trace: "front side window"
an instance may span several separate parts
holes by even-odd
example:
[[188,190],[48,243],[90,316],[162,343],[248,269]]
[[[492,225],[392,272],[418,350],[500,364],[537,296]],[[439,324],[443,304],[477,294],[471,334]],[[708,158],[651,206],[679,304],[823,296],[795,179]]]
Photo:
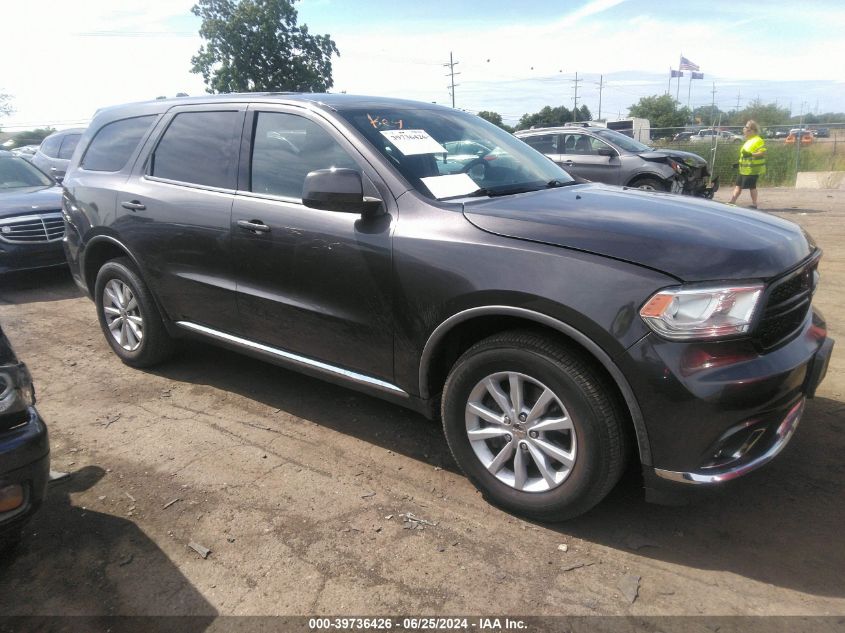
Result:
[[103,126],[96,134],[86,151],[81,164],[82,168],[91,171],[103,171],[114,172],[119,171],[124,167],[140,141],[155,120],[156,115],[150,115],[116,121]]
[[522,141],[475,115],[443,108],[407,107],[396,106],[376,107],[340,109],[339,114],[397,169],[413,188],[428,197],[443,200],[472,196],[507,195],[575,182],[566,172]]
[[311,171],[335,167],[357,169],[356,163],[329,133],[317,124],[301,116],[285,113],[259,112],[256,117],[252,146],[250,191],[300,200],[305,176]]
[[651,148],[619,132],[609,129],[597,128],[592,130],[594,134],[616,146],[621,148],[626,151],[637,153],[649,151]]
[[237,169],[235,139],[242,120],[242,113],[237,111],[196,111],[177,114],[168,127],[155,150],[148,166],[149,175],[158,178],[225,189],[235,189]]
[[72,156],[75,149],[81,137],[81,134],[68,134],[63,139],[58,154],[58,159],[65,159],[69,160]]

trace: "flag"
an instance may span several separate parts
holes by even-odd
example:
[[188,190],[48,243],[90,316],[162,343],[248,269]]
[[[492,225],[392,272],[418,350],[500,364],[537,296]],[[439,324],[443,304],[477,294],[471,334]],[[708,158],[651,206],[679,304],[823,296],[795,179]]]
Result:
[[671,70],[670,68],[671,72],[671,76],[670,78],[682,77],[684,76],[682,71],[676,70]]
[[679,69],[682,70],[699,71],[700,67],[689,60],[682,56],[680,58]]
[[704,73],[696,72],[692,71],[694,72],[691,72],[691,79],[703,79],[704,77]]

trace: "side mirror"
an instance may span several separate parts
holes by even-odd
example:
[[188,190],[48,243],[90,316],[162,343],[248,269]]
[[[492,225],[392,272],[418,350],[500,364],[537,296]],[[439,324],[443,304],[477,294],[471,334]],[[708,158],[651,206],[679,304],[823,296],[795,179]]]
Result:
[[612,158],[618,155],[616,151],[610,148],[599,148],[597,151],[598,155]]
[[376,198],[365,197],[363,193],[363,182],[360,172],[346,168],[332,168],[312,171],[308,173],[303,184],[302,197],[303,204],[309,208],[361,214],[366,217],[379,214],[377,210],[382,210],[382,201]]

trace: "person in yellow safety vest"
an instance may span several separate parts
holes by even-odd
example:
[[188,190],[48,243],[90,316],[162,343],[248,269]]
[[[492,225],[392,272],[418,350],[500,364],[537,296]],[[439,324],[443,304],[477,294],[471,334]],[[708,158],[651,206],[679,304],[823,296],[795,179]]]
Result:
[[739,162],[733,166],[738,167],[739,173],[730,203],[734,204],[740,195],[743,189],[749,189],[752,200],[750,208],[757,209],[758,198],[757,187],[758,177],[766,173],[766,150],[765,141],[761,138],[758,124],[754,120],[749,120],[743,130],[746,140],[740,149]]

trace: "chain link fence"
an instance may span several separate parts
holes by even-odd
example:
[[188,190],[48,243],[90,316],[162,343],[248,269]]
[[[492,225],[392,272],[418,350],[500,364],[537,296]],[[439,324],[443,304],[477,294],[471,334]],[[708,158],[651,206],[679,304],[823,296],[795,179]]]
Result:
[[[759,181],[760,186],[795,186],[798,172],[818,172],[845,171],[845,123],[839,124],[816,124],[802,126],[772,126],[763,130],[767,151],[767,172]],[[718,126],[714,128],[708,128],[680,130],[676,128],[651,128],[651,145],[658,149],[672,149],[692,152],[706,159],[714,176],[718,176],[723,187],[733,182],[738,172],[735,166],[739,159],[739,152],[744,140],[741,127]]]

